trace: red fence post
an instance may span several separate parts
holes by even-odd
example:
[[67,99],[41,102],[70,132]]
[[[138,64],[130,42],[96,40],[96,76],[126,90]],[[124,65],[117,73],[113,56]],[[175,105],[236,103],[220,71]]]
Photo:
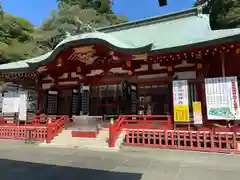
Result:
[[173,116],[168,116],[168,129],[171,130],[173,129],[172,122],[173,124],[172,120],[173,122],[172,117]]
[[48,122],[47,127],[47,134],[46,143],[51,143],[52,137],[52,122]]
[[115,144],[114,139],[114,132],[115,134],[114,128],[114,124],[113,119],[110,120],[109,129],[109,147],[112,148],[116,145],[113,144]]
[[65,116],[64,119],[64,127],[66,130],[69,126],[70,128],[70,121],[69,116]]

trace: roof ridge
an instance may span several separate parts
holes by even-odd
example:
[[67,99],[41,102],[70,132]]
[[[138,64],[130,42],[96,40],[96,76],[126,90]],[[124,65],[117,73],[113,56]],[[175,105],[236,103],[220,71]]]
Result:
[[113,31],[127,29],[142,26],[146,25],[153,24],[166,21],[173,20],[177,18],[181,18],[196,15],[198,15],[199,11],[199,7],[193,7],[195,8],[186,9],[188,10],[179,11],[167,14],[157,16],[134,21],[118,24],[110,26],[103,27],[96,29],[97,31],[104,32],[111,32]]

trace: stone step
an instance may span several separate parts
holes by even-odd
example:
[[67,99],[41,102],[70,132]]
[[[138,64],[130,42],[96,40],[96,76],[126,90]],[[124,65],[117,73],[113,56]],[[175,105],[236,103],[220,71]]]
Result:
[[100,131],[97,137],[98,138],[84,138],[72,137],[71,132],[73,131],[69,130],[63,130],[60,134],[53,139],[50,144],[44,143],[40,143],[39,146],[48,147],[52,147],[71,148],[80,148],[93,150],[110,151],[119,151],[123,143],[125,136],[126,133],[125,132],[121,133],[117,140],[114,148],[110,148],[108,147],[108,143],[107,141],[109,137],[109,132],[107,131]]
[[48,147],[63,148],[72,148],[87,149],[95,151],[111,151],[116,152],[120,150],[120,148],[119,147],[109,148],[107,144],[107,146],[104,146],[100,145],[102,146],[90,145],[77,145],[69,144],[71,145],[65,144],[60,144],[52,143],[48,144],[44,143],[39,144],[40,147]]

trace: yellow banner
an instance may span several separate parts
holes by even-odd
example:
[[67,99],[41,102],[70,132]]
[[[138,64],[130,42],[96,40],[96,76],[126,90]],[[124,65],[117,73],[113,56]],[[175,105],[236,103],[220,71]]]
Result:
[[186,105],[175,105],[174,108],[174,121],[177,122],[190,122],[189,115],[189,107]]
[[198,113],[202,112],[201,106],[201,102],[197,101],[196,102],[192,102],[193,108],[193,112],[198,112]]

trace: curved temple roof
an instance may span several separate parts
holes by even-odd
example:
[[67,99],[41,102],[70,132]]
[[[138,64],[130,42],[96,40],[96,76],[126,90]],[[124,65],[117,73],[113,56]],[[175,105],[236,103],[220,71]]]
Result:
[[185,50],[189,48],[208,46],[216,44],[235,42],[240,41],[240,28],[223,30],[211,30],[209,23],[209,17],[200,13],[199,8],[192,8],[192,9],[165,15],[127,23],[102,28],[98,28],[96,32],[82,34],[68,37],[58,44],[54,50],[41,56],[22,61],[0,65],[0,72],[23,71],[29,71],[32,65],[43,65],[53,60],[60,51],[67,47],[74,47],[80,45],[88,45],[98,43],[102,43],[111,49],[122,52],[135,54],[142,53],[153,53],[176,52]]

